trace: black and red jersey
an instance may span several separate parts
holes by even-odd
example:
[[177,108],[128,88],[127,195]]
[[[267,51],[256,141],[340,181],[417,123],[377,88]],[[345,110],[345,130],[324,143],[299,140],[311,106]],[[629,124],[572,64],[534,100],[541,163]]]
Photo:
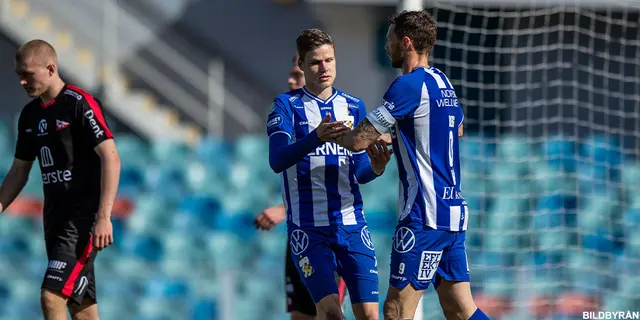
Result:
[[37,157],[41,169],[44,194],[44,216],[45,230],[54,227],[56,221],[66,221],[76,219],[94,219],[99,206],[101,187],[101,161],[95,149],[98,144],[113,137],[104,117],[100,102],[87,92],[75,86],[65,85],[56,98],[46,105],[38,98],[33,100],[24,107],[19,118],[17,143],[15,157],[25,161],[34,161]]

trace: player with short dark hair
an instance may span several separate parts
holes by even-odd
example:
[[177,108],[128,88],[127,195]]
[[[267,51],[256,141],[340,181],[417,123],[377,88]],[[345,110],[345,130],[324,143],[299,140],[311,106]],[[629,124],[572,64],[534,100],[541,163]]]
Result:
[[365,152],[353,153],[335,144],[335,139],[355,125],[366,115],[366,107],[360,99],[335,89],[333,85],[335,78],[335,46],[330,36],[320,29],[309,29],[302,32],[295,42],[300,57],[299,65],[304,73],[305,84],[303,88],[280,95],[275,99],[267,121],[267,132],[269,136],[269,161],[274,172],[282,174],[283,198],[287,215],[287,225],[292,259],[316,305],[320,319],[343,320],[338,291],[334,278],[336,270],[343,278],[348,288],[356,320],[378,319],[378,279],[375,252],[364,217],[362,199],[358,184],[370,182],[382,173],[391,154],[387,149],[371,147]]
[[468,209],[460,188],[460,167],[458,141],[464,116],[453,86],[444,73],[428,64],[428,57],[435,44],[437,30],[436,23],[426,10],[416,11],[406,11],[390,16],[386,47],[393,67],[402,69],[403,74],[394,81],[383,97],[382,105],[375,109],[352,131],[338,138],[338,143],[353,151],[361,150],[375,142],[382,133],[391,131],[401,184],[399,195],[399,220],[394,237],[391,264],[390,286],[384,306],[385,319],[393,320],[412,319],[424,290],[433,282],[439,297],[441,306],[447,319],[481,320],[489,318],[475,305],[470,288],[470,279],[465,246],[465,238],[468,220]]
[[[287,240],[285,263],[285,281],[287,306],[287,310],[291,315],[291,320],[313,320],[317,314],[315,304],[308,291],[302,282],[296,266],[289,253],[291,249]],[[257,228],[268,230],[272,228],[286,219],[286,212],[283,202],[282,204],[267,208],[256,217],[254,222]],[[289,73],[288,84],[290,91],[299,89],[304,86],[304,74],[298,64],[298,55],[296,54],[292,59],[292,66]],[[338,286],[340,302],[342,304],[346,289],[344,281],[338,275]]]
[[33,163],[37,158],[42,174],[44,197],[43,217],[46,249],[49,261],[41,289],[41,303],[45,320],[67,320],[67,308],[73,319],[99,319],[96,296],[94,262],[98,251],[113,243],[112,226],[110,218],[117,191],[120,168],[120,162],[112,135],[103,114],[100,102],[81,88],[64,83],[58,72],[56,52],[50,44],[41,40],[33,40],[20,47],[15,57],[15,70],[23,87],[29,96],[35,98],[24,107],[19,117],[17,143],[14,161],[0,188],[0,212],[7,208],[18,195],[26,183]]

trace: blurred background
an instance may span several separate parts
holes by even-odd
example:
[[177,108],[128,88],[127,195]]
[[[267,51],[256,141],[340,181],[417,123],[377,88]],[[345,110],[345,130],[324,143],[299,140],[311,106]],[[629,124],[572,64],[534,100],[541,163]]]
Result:
[[[363,98],[372,110],[398,72],[390,68],[384,46],[388,15],[400,8],[428,7],[439,23],[438,40],[430,62],[449,75],[465,111],[465,136],[461,141],[462,189],[471,211],[467,244],[474,294],[479,305],[494,319],[582,319],[582,311],[640,311],[640,232],[636,232],[640,216],[640,38],[638,1],[563,2],[495,1],[299,0],[1,0],[0,16],[0,180],[12,162],[17,116],[27,99],[13,71],[14,54],[19,45],[35,37],[50,41],[58,51],[62,78],[91,92],[102,101],[123,161],[120,190],[114,216],[115,245],[100,254],[96,265],[101,319],[127,320],[204,319],[285,319],[284,264],[286,233],[283,225],[270,232],[255,232],[251,219],[264,208],[281,202],[279,177],[269,169],[267,140],[264,131],[267,109],[276,94],[286,91],[286,80],[298,33],[305,28],[321,27],[335,39],[338,65],[337,88]],[[0,223],[0,319],[39,319],[39,288],[46,266],[41,217],[42,195],[39,168],[34,168],[27,187]],[[393,160],[384,176],[363,187],[366,214],[379,259],[381,299],[386,296],[397,192],[396,166]],[[444,319],[432,289],[428,290],[418,316],[427,319]]]

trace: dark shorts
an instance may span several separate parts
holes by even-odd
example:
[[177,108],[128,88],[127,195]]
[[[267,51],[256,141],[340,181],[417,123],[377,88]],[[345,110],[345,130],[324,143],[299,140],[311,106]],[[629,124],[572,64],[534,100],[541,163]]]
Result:
[[48,259],[48,264],[41,288],[50,290],[68,298],[68,304],[82,304],[85,299],[97,303],[96,294],[94,263],[97,253],[94,247],[92,232],[94,225],[85,223],[71,223],[67,226],[45,234],[45,240]]

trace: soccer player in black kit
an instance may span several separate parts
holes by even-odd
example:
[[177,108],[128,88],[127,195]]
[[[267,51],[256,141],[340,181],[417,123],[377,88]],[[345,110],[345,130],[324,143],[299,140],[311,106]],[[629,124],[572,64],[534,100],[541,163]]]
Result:
[[44,235],[49,262],[41,288],[41,302],[44,318],[48,320],[66,320],[68,310],[74,320],[99,320],[93,265],[97,252],[113,243],[112,225],[110,218],[119,180],[120,162],[112,135],[103,116],[100,103],[87,92],[77,87],[65,84],[58,74],[56,52],[50,44],[41,40],[33,40],[22,46],[16,54],[15,68],[21,84],[29,96],[35,98],[24,107],[19,118],[17,143],[14,161],[0,188],[0,212],[7,208],[20,192],[27,181],[33,162],[37,159],[41,168],[44,194]]

